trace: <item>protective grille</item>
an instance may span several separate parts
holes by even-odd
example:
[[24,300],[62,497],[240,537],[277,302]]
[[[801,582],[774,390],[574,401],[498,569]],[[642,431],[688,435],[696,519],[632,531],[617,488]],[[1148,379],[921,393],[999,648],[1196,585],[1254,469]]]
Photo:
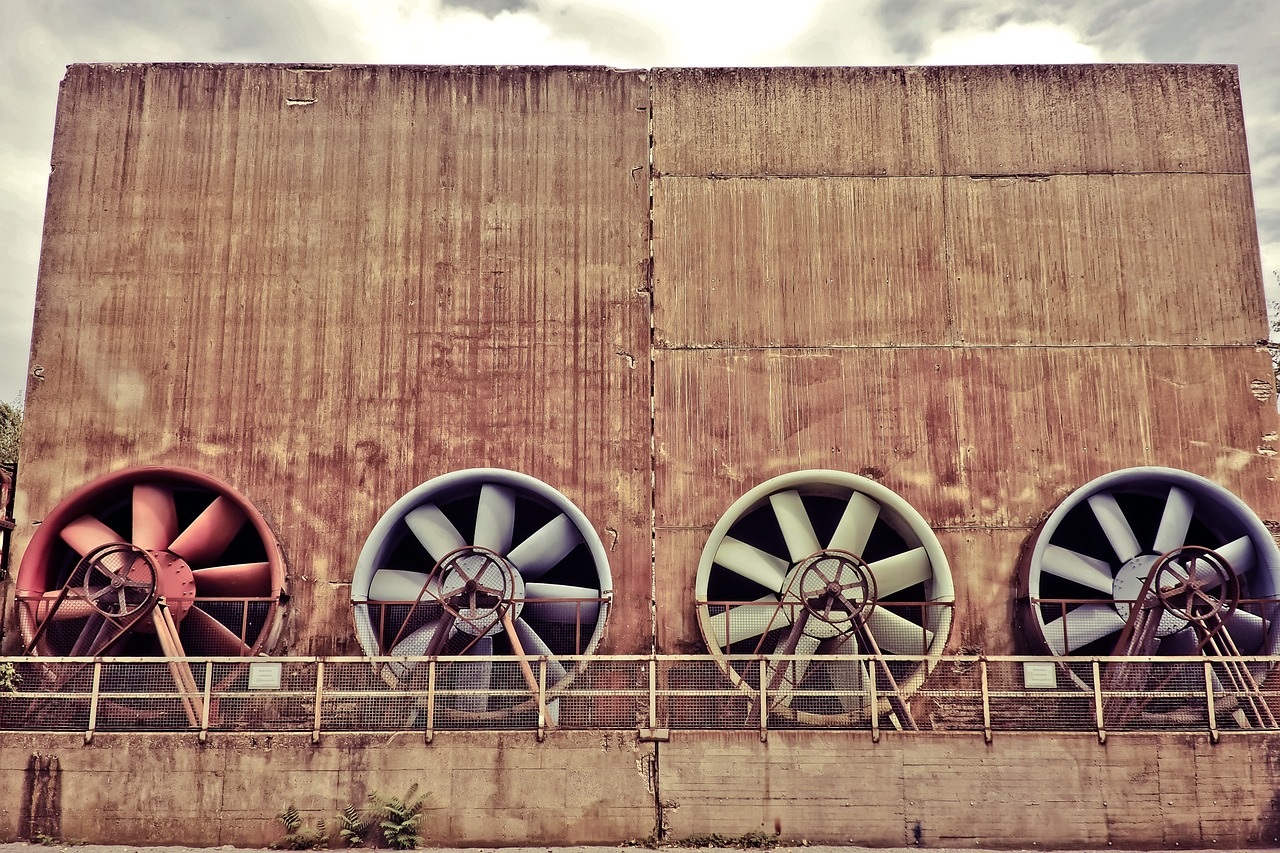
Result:
[[216,731],[305,732],[510,729],[829,729],[999,732],[1010,731],[1275,731],[1280,710],[1280,658],[1132,657],[1089,658],[868,655],[778,655],[564,656],[559,658],[469,655],[465,657],[293,658],[0,658],[0,728],[7,730],[72,731]]

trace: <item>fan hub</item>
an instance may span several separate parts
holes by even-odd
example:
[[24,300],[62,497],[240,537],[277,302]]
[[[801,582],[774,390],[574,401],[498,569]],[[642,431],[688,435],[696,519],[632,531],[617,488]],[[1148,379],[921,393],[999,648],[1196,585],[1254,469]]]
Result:
[[512,619],[519,618],[525,593],[524,582],[513,564],[493,551],[477,546],[468,546],[456,550],[445,556],[437,566],[441,579],[439,597],[444,606],[455,613],[457,629],[472,636],[483,637],[492,636],[501,630],[504,610],[510,610]]
[[[159,597],[163,597],[175,624],[180,624],[193,605],[196,594],[196,585],[194,575],[189,565],[180,557],[168,551],[147,551],[156,568],[156,589]],[[153,619],[149,616],[136,624],[138,630],[154,634],[155,629]]]
[[[1116,573],[1113,588],[1113,598],[1116,609],[1121,619],[1129,620],[1133,606],[1141,596],[1144,585],[1150,573],[1157,570],[1162,556],[1151,553],[1145,553],[1134,557],[1124,563]],[[1164,638],[1185,630],[1188,626],[1188,619],[1169,609],[1164,608],[1156,630],[1156,637]],[[1157,579],[1166,589],[1176,583],[1171,573],[1166,578],[1164,573]],[[1159,595],[1161,590],[1153,588],[1152,593]]]
[[847,634],[854,628],[855,620],[866,618],[876,601],[875,580],[865,563],[853,553],[829,549],[814,554],[801,561],[789,572],[782,597],[782,601],[801,604],[811,617],[805,622],[804,631],[806,635],[819,640],[830,639]]

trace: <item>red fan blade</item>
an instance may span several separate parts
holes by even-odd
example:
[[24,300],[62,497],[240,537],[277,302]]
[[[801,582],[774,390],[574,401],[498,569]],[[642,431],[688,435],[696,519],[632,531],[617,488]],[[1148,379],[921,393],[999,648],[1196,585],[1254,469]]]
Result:
[[209,564],[223,553],[245,523],[246,517],[241,509],[232,501],[220,496],[169,545],[169,550],[178,555],[191,564]]
[[203,598],[248,598],[269,596],[272,588],[270,563],[266,562],[240,564],[219,566],[193,570],[193,574],[196,584],[197,596]]
[[189,638],[189,644],[200,649],[200,654],[212,656],[249,656],[253,650],[240,639],[238,635],[199,607],[193,606],[186,614],[182,624]]
[[97,548],[107,544],[125,543],[123,539],[104,523],[89,515],[84,515],[69,523],[59,532],[60,537],[79,554],[84,557]]
[[69,595],[65,598],[55,611],[52,609],[61,591],[50,591],[35,603],[38,607],[37,614],[37,621],[51,619],[56,622],[84,618],[96,612],[92,604],[82,598]]
[[132,505],[132,538],[135,545],[147,550],[157,551],[167,549],[179,532],[177,514],[172,491],[165,487],[141,483],[134,486]]

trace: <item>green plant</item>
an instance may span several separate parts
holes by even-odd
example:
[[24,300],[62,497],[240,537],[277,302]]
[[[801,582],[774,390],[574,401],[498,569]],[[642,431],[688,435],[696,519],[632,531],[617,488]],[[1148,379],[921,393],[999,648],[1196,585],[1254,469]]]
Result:
[[328,838],[323,819],[318,820],[314,829],[309,829],[305,827],[303,818],[292,802],[278,817],[285,829],[285,837],[273,845],[273,849],[309,850],[328,846]]
[[346,846],[352,848],[365,846],[368,834],[373,826],[373,819],[367,815],[362,815],[353,805],[349,804],[338,814],[339,828],[339,834]]
[[22,680],[22,676],[17,670],[14,664],[10,662],[0,663],[0,693],[7,693],[12,694],[16,693]]
[[752,831],[736,837],[725,836],[717,833],[687,837],[676,842],[676,846],[682,847],[699,848],[709,847],[749,849],[772,849],[777,845],[778,836],[760,831]]
[[406,850],[420,847],[422,840],[419,832],[421,817],[421,811],[427,799],[426,795],[414,799],[419,786],[415,782],[408,790],[404,798],[386,797],[375,791],[369,795],[372,819],[378,821],[385,844],[393,849]]

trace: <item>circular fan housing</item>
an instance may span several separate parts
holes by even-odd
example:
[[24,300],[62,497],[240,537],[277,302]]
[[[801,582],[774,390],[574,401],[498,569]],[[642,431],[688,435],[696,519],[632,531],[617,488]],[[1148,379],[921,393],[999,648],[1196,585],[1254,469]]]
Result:
[[[1074,491],[1044,520],[1029,548],[1024,549],[1020,569],[1020,604],[1024,632],[1033,651],[1060,656],[1111,655],[1147,577],[1163,555],[1189,547],[1209,548],[1239,580],[1240,606],[1227,616],[1224,624],[1243,655],[1280,654],[1280,632],[1272,629],[1276,605],[1270,603],[1280,590],[1280,550],[1264,525],[1242,500],[1206,478],[1171,468],[1137,467],[1105,474]],[[1175,608],[1164,611],[1154,632],[1155,647],[1147,653],[1170,655],[1198,654],[1198,640],[1190,619],[1177,617]]]
[[[568,683],[576,666],[560,657],[592,654],[602,635],[613,586],[604,545],[584,514],[560,492],[536,478],[504,469],[464,469],[437,477],[410,491],[387,510],[369,535],[354,572],[352,590],[356,635],[369,656],[545,656],[548,688]],[[452,665],[442,680],[454,709],[473,716],[500,716],[515,708],[508,700],[527,686],[496,669],[490,661]],[[414,663],[395,663],[382,669],[384,679],[396,686],[414,677]]]
[[[213,477],[181,468],[143,467],[123,470],[90,482],[64,499],[42,521],[25,552],[16,579],[16,597],[24,645],[42,655],[116,655],[241,656],[268,649],[278,627],[277,614],[285,577],[281,551],[261,514],[239,492]],[[160,598],[166,603],[172,627],[149,611]]]
[[[754,691],[758,686],[758,667],[727,656],[763,654],[792,654],[807,657],[777,676],[769,687],[777,712],[788,712],[816,722],[866,713],[859,693],[864,689],[865,670],[854,662],[821,660],[826,655],[882,654],[904,658],[889,667],[902,693],[920,686],[934,657],[942,654],[950,631],[954,588],[948,563],[934,532],[920,514],[896,493],[871,480],[841,471],[807,469],[768,480],[739,498],[715,525],[701,555],[696,578],[695,598],[701,631],[711,652],[726,658],[726,670],[734,681]],[[855,619],[865,625],[865,641],[858,638]]]

